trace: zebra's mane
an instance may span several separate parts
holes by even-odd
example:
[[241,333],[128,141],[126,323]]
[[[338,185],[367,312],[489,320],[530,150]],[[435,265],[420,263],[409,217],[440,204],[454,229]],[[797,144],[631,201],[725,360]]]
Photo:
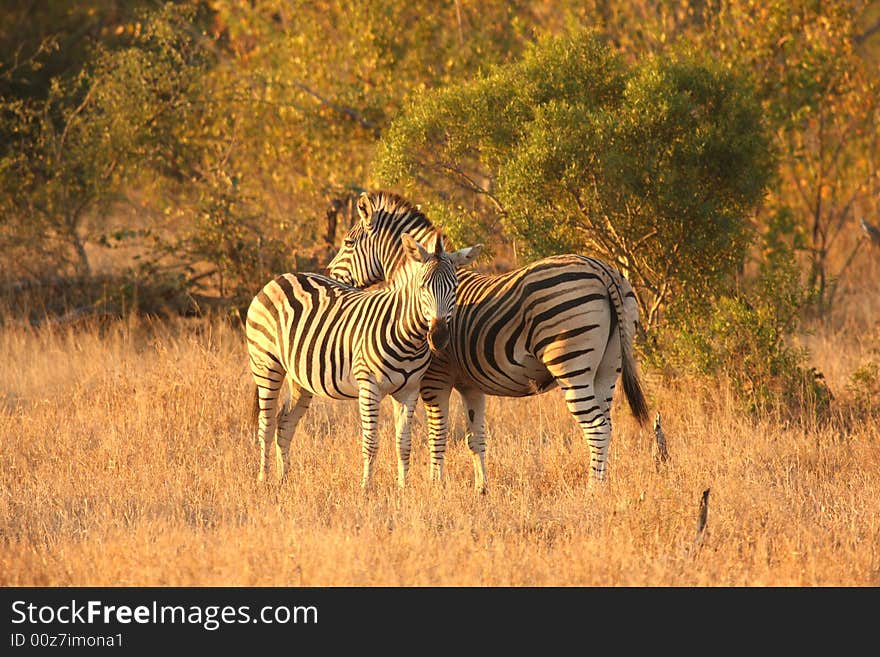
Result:
[[384,190],[368,193],[373,206],[373,221],[376,228],[380,230],[384,229],[397,235],[405,231],[437,229],[421,210],[419,206],[396,193]]
[[[393,192],[382,190],[369,193],[373,208],[372,220],[375,230],[389,235],[392,239],[399,240],[401,235],[405,232],[411,234],[415,237],[422,237],[421,241],[426,248],[432,249],[434,245],[433,239],[426,244],[423,235],[439,235],[440,231],[434,225],[424,214],[419,207],[407,199]],[[385,274],[385,284],[379,284],[380,288],[396,284],[396,280],[405,268],[408,260],[400,248],[401,257],[396,260]]]
[[[413,260],[410,266],[410,259],[406,256],[405,251],[401,248],[401,255],[386,273],[385,282],[376,284],[379,287],[393,287],[399,285],[404,284],[413,269],[409,269],[417,264]],[[427,248],[433,253],[433,248],[435,244],[432,240]],[[440,230],[432,229],[437,236],[441,236]]]

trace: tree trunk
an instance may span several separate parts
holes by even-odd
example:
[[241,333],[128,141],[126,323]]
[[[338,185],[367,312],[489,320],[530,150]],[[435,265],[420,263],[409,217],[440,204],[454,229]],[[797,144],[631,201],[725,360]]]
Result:
[[81,278],[91,278],[91,270],[89,260],[83,243],[79,236],[75,230],[71,230],[71,241],[76,257],[75,267],[77,276]]

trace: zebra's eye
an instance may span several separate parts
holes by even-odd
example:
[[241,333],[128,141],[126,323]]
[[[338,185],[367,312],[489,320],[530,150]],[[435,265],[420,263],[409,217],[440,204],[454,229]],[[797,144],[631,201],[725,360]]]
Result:
[[349,247],[350,248],[354,246],[355,242],[356,241],[352,238],[344,238],[343,243],[345,247]]

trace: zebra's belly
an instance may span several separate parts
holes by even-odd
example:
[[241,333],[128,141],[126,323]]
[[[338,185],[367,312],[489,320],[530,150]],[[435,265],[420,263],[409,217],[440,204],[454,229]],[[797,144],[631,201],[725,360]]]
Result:
[[489,367],[485,362],[480,366],[471,366],[466,362],[457,358],[452,362],[437,362],[436,367],[432,364],[432,373],[436,377],[450,381],[450,386],[475,388],[488,395],[496,396],[519,397],[535,395],[551,389],[556,386],[555,380],[540,360],[529,354],[524,354],[514,362],[507,361],[504,368]]
[[[344,371],[331,372],[328,368],[322,376],[320,372],[295,372],[291,375],[296,384],[310,392],[314,395],[336,399],[357,399],[359,395],[359,382],[351,368]],[[418,384],[428,365],[428,356],[416,360],[399,363],[393,368],[388,364],[367,368],[375,383],[380,396],[396,393],[408,384],[417,390]]]
[[418,391],[418,385],[427,366],[427,362],[422,366],[411,370],[403,371],[383,371],[375,373],[377,385],[380,394],[385,395],[396,393],[408,385],[414,391]]
[[343,400],[357,399],[359,392],[358,383],[349,371],[343,372],[333,372],[329,369],[323,372],[317,371],[299,371],[288,369],[288,376],[300,387],[317,396]]

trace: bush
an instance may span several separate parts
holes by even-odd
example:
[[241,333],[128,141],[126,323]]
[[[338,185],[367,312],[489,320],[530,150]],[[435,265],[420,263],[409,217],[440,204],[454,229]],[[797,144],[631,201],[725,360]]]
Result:
[[852,374],[846,388],[851,397],[850,401],[853,414],[859,418],[865,418],[873,416],[880,416],[880,324],[878,324],[875,333],[874,345],[871,350],[869,359],[858,367]]
[[129,270],[118,275],[99,275],[77,278],[53,276],[37,279],[26,279],[3,282],[0,286],[0,326],[9,323],[22,323],[36,326],[47,323],[60,324],[71,324],[100,319],[115,319],[135,314],[160,316],[200,314],[204,310],[189,289],[185,273],[180,271],[158,271],[146,276],[142,271]]
[[644,324],[653,327],[660,307],[681,294],[706,297],[731,276],[742,261],[753,236],[753,225],[744,219],[764,194],[774,162],[760,110],[750,86],[736,75],[689,52],[644,58],[630,67],[593,32],[581,31],[540,40],[519,59],[490,69],[485,76],[418,94],[383,135],[377,151],[377,174],[390,185],[419,186],[419,196],[433,216],[465,215],[462,221],[443,224],[458,242],[475,237],[485,242],[499,227],[528,259],[556,253],[583,252],[601,257],[622,269],[639,292]]
[[266,234],[264,228],[268,223],[265,210],[261,208],[257,200],[245,194],[234,180],[228,186],[221,181],[201,185],[196,217],[180,239],[168,242],[159,242],[158,255],[163,253],[189,264],[191,274],[195,265],[203,265],[212,273],[199,275],[194,290],[213,295],[234,306],[245,307],[263,284],[278,274],[290,269],[290,257],[281,241]]
[[679,301],[671,309],[659,338],[646,355],[649,362],[668,375],[683,373],[726,378],[747,412],[777,412],[791,418],[808,415],[823,417],[827,415],[833,396],[821,373],[807,365],[808,351],[788,344],[787,339],[798,328],[800,311],[807,301],[793,261],[778,250],[762,264],[758,275],[747,289],[720,295],[710,303]]

